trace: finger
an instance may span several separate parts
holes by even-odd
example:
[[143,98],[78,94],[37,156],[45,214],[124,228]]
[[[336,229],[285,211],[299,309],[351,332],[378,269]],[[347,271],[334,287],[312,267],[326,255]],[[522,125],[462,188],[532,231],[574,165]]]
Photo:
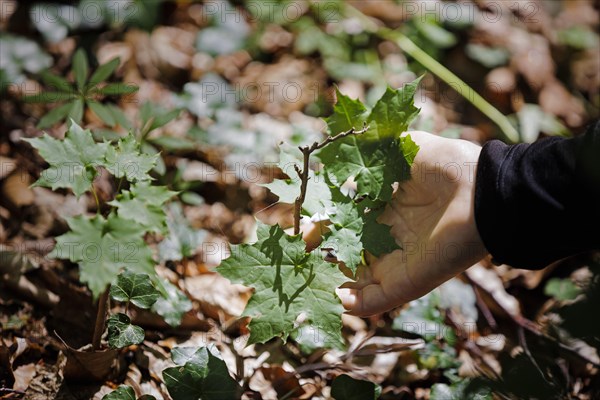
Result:
[[373,284],[367,286],[362,289],[339,289],[349,292],[342,292],[342,303],[347,310],[349,314],[360,316],[369,316],[386,311],[393,307],[383,290],[381,285],[377,284]]
[[361,289],[366,286],[371,284],[376,283],[372,275],[371,268],[361,265],[360,264],[356,272],[356,280],[347,282],[341,285],[340,287],[344,288]]

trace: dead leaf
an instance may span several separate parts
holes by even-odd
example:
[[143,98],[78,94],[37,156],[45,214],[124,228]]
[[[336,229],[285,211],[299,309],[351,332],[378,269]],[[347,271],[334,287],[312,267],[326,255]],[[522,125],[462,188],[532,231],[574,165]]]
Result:
[[33,182],[31,177],[28,173],[21,171],[17,171],[8,176],[5,180],[2,187],[2,193],[14,206],[19,207],[31,205],[35,199],[34,194],[30,186]]

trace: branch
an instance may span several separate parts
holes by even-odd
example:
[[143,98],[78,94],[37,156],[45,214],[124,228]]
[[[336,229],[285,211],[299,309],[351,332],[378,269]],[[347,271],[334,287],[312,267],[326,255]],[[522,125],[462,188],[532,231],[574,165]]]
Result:
[[300,219],[302,206],[305,201],[308,181],[310,179],[309,174],[309,167],[310,155],[315,151],[323,148],[333,142],[351,135],[359,135],[365,133],[369,128],[365,123],[362,129],[356,130],[354,127],[347,131],[338,134],[334,136],[328,136],[322,143],[316,142],[309,146],[298,146],[299,150],[303,153],[303,167],[302,171],[297,165],[293,166],[301,181],[300,195],[296,198],[294,206],[294,235],[300,234]]

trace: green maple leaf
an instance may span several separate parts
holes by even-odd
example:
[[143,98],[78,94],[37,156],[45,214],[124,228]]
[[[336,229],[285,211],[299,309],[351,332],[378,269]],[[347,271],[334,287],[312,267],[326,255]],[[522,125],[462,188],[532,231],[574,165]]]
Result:
[[132,324],[130,319],[126,314],[118,313],[110,316],[107,320],[108,334],[107,338],[109,346],[113,348],[121,348],[136,344],[143,342],[145,336],[144,331],[141,327]]
[[90,130],[84,130],[72,120],[64,140],[57,140],[46,134],[39,138],[23,139],[33,146],[50,166],[43,172],[38,180],[34,185],[48,187],[54,190],[58,188],[71,188],[76,196],[80,196],[91,188],[93,180],[97,175],[97,166],[104,165],[104,158],[108,148],[108,143],[95,143]]
[[255,289],[254,293],[248,303],[243,315],[251,317],[249,343],[263,343],[275,337],[280,337],[285,341],[297,327],[296,321],[299,317],[304,319],[303,324],[316,326],[324,337],[324,347],[343,348],[344,341],[341,335],[341,314],[345,311],[335,293],[335,288],[348,280],[340,271],[336,265],[324,261],[320,253],[306,253],[305,244],[300,235],[289,236],[278,226],[269,226],[258,223],[257,242],[251,245],[245,244],[232,246],[230,257],[222,262],[217,269],[225,277],[235,283],[240,283]]
[[[298,148],[285,143],[283,143],[279,146],[280,156],[278,166],[284,174],[288,175],[288,179],[275,179],[272,183],[264,184],[272,193],[278,196],[280,202],[291,204],[295,203],[296,198],[300,195],[301,182],[294,168],[294,164],[301,168],[303,167],[303,157],[302,153]],[[307,188],[305,200],[302,207],[303,214],[311,216],[316,214],[325,212],[327,208],[331,207],[331,192],[325,178],[325,173],[309,170],[309,184]]]
[[151,155],[147,154],[140,151],[140,145],[131,132],[129,135],[119,140],[116,146],[110,146],[107,151],[106,156],[105,166],[115,177],[120,178],[124,177],[131,182],[135,181],[150,180],[151,178],[148,173],[156,164],[159,154]]
[[141,181],[131,186],[129,190],[123,190],[118,197],[107,204],[117,208],[119,217],[137,222],[147,230],[152,232],[163,233],[167,233],[166,215],[162,205],[166,201],[178,192],[169,191],[165,186],[151,186],[148,181]]
[[323,247],[333,249],[338,260],[343,261],[347,267],[351,269],[354,274],[362,259],[361,255],[363,248],[361,244],[361,239],[363,232],[363,221],[358,208],[349,198],[347,203],[335,203],[335,212],[329,215],[332,224],[329,227],[331,231],[326,237]]
[[148,274],[139,274],[128,271],[125,271],[117,276],[117,282],[110,287],[110,296],[117,301],[126,302],[130,302],[143,309],[148,309],[156,302],[160,295],[160,293],[154,286]]
[[172,349],[172,360],[178,366],[165,369],[162,373],[164,381],[172,400],[218,400],[229,399],[233,400],[241,398],[243,390],[237,382],[230,376],[227,366],[214,347],[210,348],[204,347],[197,348],[189,347],[180,347]]
[[414,96],[420,78],[401,89],[396,90],[388,88],[383,96],[369,112],[358,100],[353,100],[338,92],[338,102],[334,108],[334,113],[328,120],[331,136],[335,135],[353,128],[361,128],[365,122],[369,125],[368,131],[360,135],[352,135],[339,139],[323,148],[318,154],[326,169],[340,186],[349,178],[353,178],[357,185],[357,196],[367,195],[374,199],[389,201],[392,195],[392,184],[409,178],[410,162],[414,157],[415,151],[412,140],[400,137],[420,111],[414,105]]
[[98,215],[92,218],[81,216],[66,219],[71,231],[56,238],[57,243],[49,257],[66,258],[79,264],[80,270],[80,280],[88,285],[96,299],[116,277],[123,268],[127,268],[133,272],[144,273],[155,277],[154,264],[151,251],[143,239],[145,228],[130,220],[112,214],[106,219]]

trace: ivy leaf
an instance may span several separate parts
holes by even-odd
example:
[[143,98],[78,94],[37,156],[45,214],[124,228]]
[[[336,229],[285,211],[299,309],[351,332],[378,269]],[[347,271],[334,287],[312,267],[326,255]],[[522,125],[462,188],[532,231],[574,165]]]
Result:
[[[136,400],[135,393],[132,387],[125,385],[120,385],[117,389],[103,396],[101,400]],[[154,396],[146,394],[138,398],[138,400],[157,400]]]
[[[334,109],[334,114],[327,120],[333,136],[354,127],[360,128],[366,120],[369,125],[369,130],[361,135],[350,135],[342,139],[337,140],[320,150],[318,154],[326,169],[340,185],[352,177],[357,184],[357,195],[362,196],[367,195],[376,200],[390,201],[392,194],[392,184],[409,178],[410,165],[408,161],[414,156],[413,142],[400,138],[419,111],[414,105],[414,95],[420,80],[417,80],[398,90],[389,88],[365,118],[366,113],[356,100],[352,100],[338,92],[338,104]],[[406,143],[407,149],[403,149]]]
[[242,389],[230,375],[226,365],[214,348],[199,347],[201,348],[173,348],[172,359],[178,366],[165,369],[162,374],[170,396],[175,400],[208,400],[237,399],[241,398]]
[[122,348],[143,342],[145,336],[144,331],[141,327],[131,324],[130,318],[126,314],[118,313],[110,316],[107,320],[108,334],[107,338],[109,346],[113,348]]
[[[279,145],[280,157],[277,165],[281,170],[285,174],[290,178],[286,179],[275,179],[272,183],[264,184],[271,192],[279,197],[279,201],[284,203],[293,204],[300,193],[301,182],[294,168],[294,164],[301,168],[303,167],[303,156],[298,148],[285,143]],[[303,213],[310,216],[320,213],[325,213],[327,209],[331,207],[331,192],[324,173],[310,169],[309,174],[309,184],[307,187],[306,196],[303,206]]]
[[124,271],[117,276],[117,282],[110,287],[110,294],[113,299],[124,302],[130,302],[142,309],[148,309],[155,303],[160,295],[160,292],[155,288],[150,279],[149,275],[133,273],[128,271]]
[[122,268],[127,268],[133,272],[145,273],[151,276],[155,276],[154,265],[151,251],[143,239],[145,229],[133,221],[124,219],[111,213],[106,220],[98,215],[92,218],[81,216],[66,219],[71,231],[56,238],[56,246],[49,256],[57,258],[65,258],[78,263],[80,268],[80,280],[88,285],[94,297],[97,298],[115,278]]
[[96,166],[103,164],[108,145],[104,143],[95,143],[90,130],[84,130],[73,121],[63,140],[57,140],[46,134],[39,138],[23,139],[31,144],[50,165],[41,175],[39,179],[34,185],[49,187],[54,190],[58,188],[71,188],[78,198],[91,188],[92,182],[97,174]]
[[110,146],[106,153],[106,161],[105,166],[115,177],[120,178],[124,177],[131,182],[135,181],[150,180],[151,178],[147,173],[155,166],[158,155],[149,155],[140,151],[140,145],[131,132],[129,135],[119,140],[116,146]]
[[355,379],[346,374],[342,374],[335,378],[331,386],[331,396],[336,400],[375,400],[379,398],[381,394],[381,387],[378,385],[368,381]]
[[348,280],[336,265],[324,261],[320,253],[306,253],[305,244],[300,235],[289,236],[278,226],[269,226],[258,223],[257,242],[253,244],[233,245],[231,249],[231,256],[222,262],[217,269],[222,275],[234,283],[240,283],[256,289],[248,303],[243,315],[251,317],[249,344],[265,342],[275,337],[281,337],[285,342],[289,335],[297,327],[296,319],[303,319],[305,324],[316,326],[326,337],[324,341],[325,347],[343,348],[344,341],[341,335],[341,314],[345,311],[335,293],[335,288]]
[[107,203],[118,209],[117,213],[121,218],[135,221],[146,229],[146,230],[163,234],[167,232],[166,215],[162,207],[164,202],[177,193],[168,190],[165,186],[151,186],[148,181],[141,181],[131,186],[129,190],[123,190],[117,198]]
[[192,309],[192,304],[188,297],[183,293],[174,285],[168,281],[162,282],[165,293],[159,297],[153,305],[151,310],[164,318],[165,322],[174,327],[179,326],[182,318],[185,313]]
[[333,248],[335,252],[337,259],[344,262],[347,267],[354,273],[361,262],[361,255],[363,247],[361,244],[361,238],[363,234],[363,222],[357,206],[351,201],[344,203],[336,203],[335,212],[329,215],[332,224],[329,226],[331,233],[326,237],[324,247]]
[[125,385],[120,385],[117,389],[103,396],[101,400],[136,400],[135,392],[132,387]]

